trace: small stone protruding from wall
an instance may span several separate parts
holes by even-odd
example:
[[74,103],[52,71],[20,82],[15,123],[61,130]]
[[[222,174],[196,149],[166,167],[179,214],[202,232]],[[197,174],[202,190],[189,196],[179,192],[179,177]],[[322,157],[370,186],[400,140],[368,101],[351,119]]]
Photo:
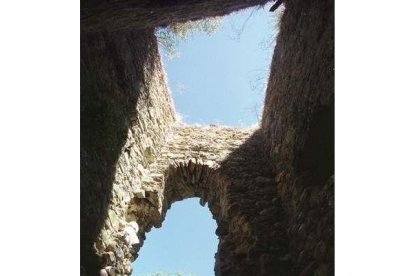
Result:
[[130,222],[129,222],[125,228],[123,237],[128,245],[133,248],[136,247],[139,243],[140,242],[138,237],[137,235],[139,228],[138,224],[134,221]]

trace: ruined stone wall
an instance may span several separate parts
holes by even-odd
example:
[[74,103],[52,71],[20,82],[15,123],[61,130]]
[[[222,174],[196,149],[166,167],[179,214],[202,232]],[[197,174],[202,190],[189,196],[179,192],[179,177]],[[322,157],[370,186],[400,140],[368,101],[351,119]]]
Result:
[[188,127],[176,129],[177,134],[173,143],[168,144],[166,151],[170,164],[165,191],[167,208],[171,202],[194,196],[199,197],[202,204],[207,203],[218,225],[216,232],[219,239],[218,251],[216,255],[215,275],[271,275],[275,273],[279,275],[289,275],[286,271],[286,238],[284,234],[282,207],[276,204],[279,199],[275,189],[275,183],[271,176],[271,172],[267,156],[263,151],[263,139],[259,130],[249,129],[239,129],[212,127]]
[[[198,196],[203,203],[208,202],[216,217],[220,215],[223,204],[221,204],[220,197],[223,193],[222,185],[223,181],[218,175],[216,169],[220,166],[220,162],[226,158],[230,152],[239,146],[248,138],[252,131],[226,128],[185,126],[177,124],[172,130],[161,150],[159,155],[140,180],[140,185],[128,203],[127,212],[121,216],[117,215],[116,219],[122,222],[118,230],[110,234],[111,237],[120,237],[125,236],[125,225],[133,227],[136,222],[138,244],[134,245],[126,243],[130,236],[123,240],[113,240],[117,247],[123,247],[123,252],[132,252],[137,253],[145,238],[145,233],[153,227],[160,227],[165,216],[172,203],[186,198]],[[104,260],[108,274],[112,269],[118,274],[130,273],[130,263],[124,260],[133,261],[139,254],[117,254],[112,247],[107,247],[101,256],[108,256]]]
[[130,200],[139,190],[143,178],[148,174],[149,168],[156,158],[171,126],[175,121],[175,116],[167,86],[153,30],[144,31],[102,32],[90,34],[83,34],[81,38],[81,270],[86,275],[98,275],[98,269],[102,264],[102,257],[110,259],[114,256],[99,256],[109,248],[119,256],[128,256],[118,242],[119,237],[115,235],[120,227],[125,227],[125,232],[132,232],[124,224],[123,218]]
[[[285,217],[267,156],[267,152],[263,150],[263,136],[259,130],[215,127],[188,126],[176,124],[172,130],[155,161],[149,167],[147,172],[143,174],[132,198],[128,197],[126,212],[118,212],[111,223],[113,232],[107,234],[113,241],[114,246],[106,246],[100,254],[102,258],[102,266],[108,275],[127,275],[131,273],[130,263],[139,255],[138,251],[145,241],[145,232],[150,231],[153,226],[160,227],[167,211],[173,202],[192,197],[199,197],[201,205],[207,204],[218,225],[216,232],[219,238],[218,251],[216,255],[215,275],[291,275],[291,261],[288,254]],[[118,196],[114,201],[125,202]]]
[[334,0],[303,1],[297,0],[285,0],[286,7],[281,23],[277,44],[273,58],[266,95],[262,126],[270,153],[274,174],[278,183],[277,187],[288,217],[288,233],[290,252],[294,265],[294,275],[333,275],[334,251],[334,211],[333,207],[334,195],[334,31]]
[[288,255],[285,216],[279,196],[275,188],[276,183],[272,173],[267,150],[263,147],[264,138],[261,130],[256,130],[246,142],[235,150],[222,163],[218,173],[228,182],[226,189],[226,219],[222,226],[219,220],[218,230],[220,239],[215,268],[216,275],[291,275],[291,261]]
[[173,202],[190,197],[199,197],[203,205],[207,203],[218,224],[217,234],[220,240],[215,270],[217,275],[240,275],[249,271],[264,274],[282,267],[275,265],[286,263],[286,240],[283,236],[283,223],[275,223],[282,218],[281,209],[276,205],[278,198],[270,172],[269,165],[262,150],[262,136],[250,129],[240,129],[213,127],[183,126],[176,122],[154,38],[151,32],[132,31],[119,33],[102,32],[82,36],[81,150],[81,263],[83,275],[98,275],[99,270],[108,275],[131,275],[131,261],[136,258],[145,238],[145,233],[153,227],[160,227],[167,211]]
[[[177,123],[153,31],[144,27],[171,22],[160,20],[163,10],[158,0],[155,19],[144,24],[127,21],[137,15],[133,7],[125,18],[115,9],[107,8],[120,3],[93,4],[88,17],[92,23],[82,23],[81,50],[81,275],[131,275],[131,261],[137,258],[146,234],[153,226],[160,227],[167,211],[173,202],[191,197],[200,197],[200,204],[207,204],[218,225],[219,244],[215,266],[215,275],[333,275],[333,0],[302,1],[296,0],[285,0],[286,10],[282,20],[277,46],[272,63],[261,129],[239,129],[215,127],[186,126]],[[208,12],[198,11],[196,6],[206,4],[201,0],[193,3],[186,16],[181,16],[188,1],[168,2],[166,9],[177,8],[176,16],[184,20],[208,16]],[[228,1],[232,6],[226,12],[241,6],[243,1]],[[113,20],[111,30],[122,29],[118,31],[105,30]],[[100,15],[110,21],[101,23]],[[256,1],[244,1],[252,6]],[[142,0],[138,5],[151,3]],[[105,12],[116,13],[106,17]],[[146,13],[144,18],[153,18]]]
[[114,30],[127,29],[140,29],[151,28],[159,26],[165,26],[169,24],[201,19],[208,17],[223,16],[239,10],[258,5],[263,5],[271,0],[229,0],[225,1],[219,0],[151,0],[137,1],[135,0],[121,1],[86,0],[81,2],[81,25],[83,31],[94,31],[106,29]]

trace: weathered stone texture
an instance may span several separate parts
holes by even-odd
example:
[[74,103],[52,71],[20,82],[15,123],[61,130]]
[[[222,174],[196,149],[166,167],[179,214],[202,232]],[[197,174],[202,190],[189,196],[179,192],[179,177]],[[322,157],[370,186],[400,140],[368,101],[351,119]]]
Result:
[[[310,126],[318,114],[324,113],[328,117],[333,115],[334,89],[334,43],[333,0],[300,1],[296,0],[286,0],[286,8],[281,23],[277,46],[275,49],[271,66],[271,71],[266,94],[262,126],[270,146],[275,168],[286,167],[290,165],[297,165],[306,142]],[[332,171],[333,164],[329,166]]]
[[[115,269],[117,275],[128,275],[131,271],[131,262],[137,257],[137,253],[145,239],[145,235],[153,226],[160,227],[167,211],[173,202],[192,197],[199,197],[201,204],[207,204],[218,224],[216,233],[220,241],[216,258],[215,275],[246,275],[251,272],[260,275],[289,275],[291,259],[288,253],[285,219],[268,158],[263,148],[263,136],[259,130],[213,127],[187,126],[176,124],[172,129],[165,144],[158,152],[156,161],[149,165],[130,187],[130,194],[128,189],[115,185],[112,203],[109,207],[109,214],[105,224],[95,244],[98,253],[101,257],[101,265],[109,273],[111,269]],[[128,179],[130,171],[124,170],[123,175]],[[128,160],[132,165],[141,160]]]
[[152,226],[159,227],[172,203],[190,197],[199,197],[201,204],[207,203],[209,208],[218,224],[217,234],[220,241],[216,258],[215,275],[245,275],[252,273],[263,275],[289,275],[289,266],[290,260],[287,249],[287,241],[285,233],[283,209],[279,203],[280,199],[275,188],[275,183],[267,157],[267,153],[263,151],[263,138],[259,130],[247,129],[233,129],[229,128],[182,126],[174,127],[173,135],[162,150],[162,154],[158,160],[159,165],[154,167],[152,175],[157,177],[156,181],[152,176],[144,187],[145,193],[149,198],[136,197],[131,203],[127,220],[138,221],[140,228],[139,239],[144,240],[144,231],[149,231]]
[[[197,196],[214,205],[217,210],[223,205],[216,199],[219,192],[212,184],[217,185],[221,181],[216,171],[221,161],[225,159],[229,153],[242,144],[248,138],[252,131],[227,128],[186,126],[176,125],[172,130],[167,141],[159,152],[156,161],[150,164],[145,172],[138,179],[132,187],[133,197],[125,197],[127,204],[122,206],[123,211],[116,214],[117,223],[115,228],[112,223],[111,232],[105,234],[105,228],[101,235],[102,239],[98,239],[98,244],[105,236],[116,237],[125,237],[125,227],[134,222],[138,223],[137,237],[140,241],[139,244],[128,244],[125,239],[119,239],[113,242],[117,246],[107,246],[99,253],[103,256],[114,255],[114,247],[122,248],[121,258],[105,259],[111,262],[105,262],[105,266],[115,267],[119,273],[126,274],[130,272],[130,261],[137,257],[136,253],[145,239],[145,235],[153,226],[160,227],[167,211],[173,202],[187,198]],[[140,162],[140,160],[136,160],[131,163]]]
[[294,261],[294,275],[333,275],[334,238],[334,212],[333,208],[334,188],[334,19],[334,0],[301,1],[297,0],[285,0],[286,8],[281,23],[277,46],[273,57],[266,95],[262,126],[267,146],[270,150],[273,168],[278,183],[278,190],[288,217],[288,236],[292,257]]
[[257,130],[245,143],[231,153],[222,163],[218,171],[225,181],[226,198],[224,203],[225,213],[224,225],[218,225],[219,236],[220,240],[215,269],[216,275],[290,275],[290,266],[291,260],[288,253],[284,211],[275,187],[276,183],[273,176],[267,152],[263,146],[264,140],[261,130]]
[[[333,113],[333,0],[302,1],[296,0],[285,0],[286,9],[282,19],[267,89],[261,129],[245,129],[182,125],[176,121],[153,30],[144,27],[207,16],[211,13],[196,10],[205,5],[216,4],[215,13],[220,9],[216,1],[200,1],[170,1],[147,2],[136,2],[124,19],[122,5],[130,5],[128,1],[103,3],[89,2],[85,20],[91,20],[88,24],[84,23],[81,40],[81,275],[131,275],[131,261],[136,258],[148,232],[153,227],[160,227],[172,202],[191,197],[199,197],[201,205],[207,204],[218,225],[216,232],[219,242],[215,266],[215,275],[333,275]],[[232,10],[266,1],[228,1],[221,12],[226,13]],[[155,14],[145,14],[145,18],[134,18],[141,12],[149,13],[139,5],[156,9]],[[105,31],[109,21],[114,23],[113,29],[126,29],[114,32]],[[171,17],[160,15],[169,10],[173,11]],[[118,5],[121,9],[106,9]]]
[[[129,201],[139,189],[142,177],[146,175],[150,165],[154,162],[171,124],[176,120],[157,48],[156,40],[152,30],[144,31],[106,32],[82,35],[81,40],[81,205],[81,266],[87,275],[97,275],[100,261],[96,256],[109,247],[114,247],[113,253],[120,252],[114,239],[119,239],[111,234],[120,227],[127,227],[121,219]],[[102,257],[106,260],[114,259],[112,255]]]
[[271,0],[229,0],[225,1],[219,0],[144,0],[112,1],[86,0],[82,1],[81,14],[81,23],[83,31],[97,31],[107,29],[115,30],[126,29],[138,29],[151,28],[159,26],[165,26],[169,24],[201,19],[208,17],[223,16],[239,10],[258,5],[263,5]]

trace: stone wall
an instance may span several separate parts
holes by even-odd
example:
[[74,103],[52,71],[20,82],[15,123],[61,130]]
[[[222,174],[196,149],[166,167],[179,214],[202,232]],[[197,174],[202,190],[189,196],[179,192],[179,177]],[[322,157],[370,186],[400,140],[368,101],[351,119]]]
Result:
[[[270,275],[290,275],[290,265],[285,228],[285,218],[267,156],[267,152],[263,151],[263,137],[260,130],[214,127],[188,126],[176,124],[156,159],[132,186],[133,197],[126,196],[115,188],[118,194],[114,200],[119,211],[109,216],[107,224],[97,242],[102,265],[108,275],[127,275],[131,273],[130,263],[136,258],[145,238],[145,232],[150,231],[153,226],[160,227],[167,211],[173,202],[192,197],[199,197],[201,205],[207,204],[218,225],[216,232],[219,238],[219,246],[216,256],[215,275],[245,275],[249,274]],[[109,241],[104,242],[104,237]]]
[[125,221],[120,220],[126,211],[129,201],[139,189],[141,181],[160,152],[160,147],[164,142],[171,126],[175,121],[175,115],[166,82],[153,30],[144,31],[102,32],[90,34],[83,34],[81,38],[81,265],[84,275],[97,275],[103,259],[98,256],[109,247],[113,247],[114,251],[122,255],[114,235]]
[[[147,26],[168,23],[163,21],[150,21],[137,27],[135,22],[123,21],[106,30],[109,22],[100,22],[98,27],[82,22],[81,50],[81,275],[131,275],[131,261],[138,257],[146,234],[153,227],[160,227],[172,202],[191,197],[199,197],[201,205],[207,204],[218,225],[216,232],[219,242],[215,266],[215,275],[333,275],[333,99],[333,0],[302,1],[296,0],[285,0],[286,9],[282,19],[266,94],[263,121],[260,129],[243,129],[216,127],[186,126],[176,121],[153,30]],[[167,9],[178,9],[177,16],[183,20],[210,15],[196,9],[197,5],[205,2],[201,0],[188,9],[189,15],[179,17],[183,4],[192,6],[191,1],[166,2]],[[111,13],[110,7],[116,3],[105,4],[89,1],[90,5]],[[233,9],[240,6],[242,1],[230,1]],[[245,1],[252,5],[256,1]]]
[[189,197],[199,197],[201,205],[207,203],[212,214],[218,225],[216,232],[219,239],[218,251],[216,255],[215,275],[246,275],[250,273],[264,275],[271,275],[275,273],[279,275],[286,275],[287,262],[285,258],[287,253],[286,240],[284,233],[282,208],[277,203],[279,199],[275,187],[266,153],[262,150],[263,138],[260,131],[255,129],[238,129],[214,127],[195,127],[188,126],[175,129],[176,136],[166,147],[166,155],[170,164],[164,193],[165,197],[166,209],[174,201]]
[[165,26],[169,24],[201,19],[208,17],[223,16],[239,10],[258,5],[263,5],[271,0],[229,0],[225,1],[219,0],[144,0],[137,1],[135,0],[121,1],[86,0],[81,2],[81,25],[83,31],[93,31],[104,30],[139,29],[152,28],[158,26]]
[[333,275],[334,265],[334,149],[334,0],[301,1],[297,0],[285,0],[286,7],[281,23],[277,46],[273,57],[266,95],[262,126],[270,153],[274,174],[278,183],[277,187],[288,217],[288,236],[291,256],[294,261],[294,275]]

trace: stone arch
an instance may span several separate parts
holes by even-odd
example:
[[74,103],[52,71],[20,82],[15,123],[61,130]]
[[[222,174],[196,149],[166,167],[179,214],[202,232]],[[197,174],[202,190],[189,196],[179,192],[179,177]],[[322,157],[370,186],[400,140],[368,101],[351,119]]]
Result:
[[[190,159],[185,161],[172,164],[162,173],[163,177],[159,178],[160,182],[150,187],[144,186],[143,192],[137,193],[128,206],[126,220],[130,222],[136,222],[139,229],[137,234],[141,244],[135,248],[131,245],[129,245],[132,249],[138,251],[143,245],[145,238],[145,233],[150,231],[152,227],[160,228],[164,220],[167,212],[173,203],[179,201],[189,198],[196,197],[200,198],[200,204],[204,206],[207,202],[210,211],[216,221],[222,217],[220,196],[223,194],[215,188],[224,187],[223,182],[216,171],[217,167],[212,166],[211,162],[206,164],[202,160]],[[132,255],[133,260],[137,257],[134,253]]]
[[[216,256],[215,275],[333,275],[334,262],[333,207],[333,176],[326,179],[334,167],[312,166],[320,154],[332,165],[333,149],[319,140],[333,142],[333,132],[323,132],[333,128],[332,119],[334,101],[334,50],[334,4],[332,0],[308,1],[288,0],[282,21],[267,88],[261,131],[214,128],[189,127],[177,125],[153,34],[152,26],[164,24],[159,18],[182,18],[164,16],[165,12],[159,9],[155,20],[141,25],[145,30],[127,29],[111,33],[104,30],[113,20],[104,20],[99,11],[105,11],[103,4],[97,9],[82,9],[81,77],[82,81],[81,108],[81,275],[94,275],[102,267],[106,275],[129,275],[131,262],[142,243],[141,233],[145,233],[145,227],[130,218],[132,202],[137,201],[143,215],[142,220],[149,220],[154,226],[162,222],[166,173],[170,165],[187,162],[193,158],[219,166],[214,171],[223,182],[224,189],[220,189],[220,209],[213,212],[226,215],[226,220],[221,220],[218,226],[219,246]],[[125,22],[130,18],[145,18],[136,15],[137,10],[126,9],[132,16],[115,16]],[[124,29],[123,22],[117,22],[115,30]],[[319,114],[321,105],[329,108]],[[204,11],[195,5],[190,10]],[[169,132],[175,136],[171,139],[165,138]],[[254,4],[260,1],[243,1]],[[190,6],[191,1],[183,1]]]
[[136,259],[145,239],[145,234],[153,227],[161,227],[167,211],[174,202],[191,197],[199,197],[202,205],[207,204],[217,224],[216,234],[219,240],[218,250],[216,254],[215,275],[245,275],[249,273],[264,275],[285,275],[280,273],[288,271],[287,266],[289,260],[285,258],[287,253],[283,211],[277,194],[263,145],[261,131],[214,127],[180,126],[173,130],[174,135],[168,141],[146,175],[142,177],[142,182],[137,187],[129,201],[122,219],[112,228],[111,237],[112,242],[102,245],[102,267],[108,272],[114,270],[115,275],[127,275],[131,273],[131,263]]
[[[158,162],[163,165],[154,169],[142,184],[142,190],[136,193],[130,202],[126,218],[127,222],[136,222],[139,229],[137,235],[140,242],[136,247],[132,244],[126,245],[134,252],[129,256],[130,260],[127,265],[134,260],[145,239],[145,234],[153,227],[160,227],[165,218],[167,212],[174,202],[193,197],[199,197],[201,206],[207,204],[218,226],[216,232],[219,239],[219,247],[226,248],[231,243],[224,238],[231,232],[235,232],[235,229],[248,231],[248,221],[241,219],[234,223],[228,219],[228,212],[234,212],[236,205],[230,206],[228,203],[230,199],[227,186],[232,185],[220,169],[221,164],[232,150],[242,144],[251,134],[253,130],[237,130],[229,128],[209,127],[179,126],[174,129],[175,135],[164,148],[164,153],[159,158]],[[123,267],[124,271],[129,271],[129,267]],[[106,262],[106,266],[115,265]],[[215,259],[220,258],[218,252]],[[229,231],[230,227],[234,231]],[[240,240],[240,244],[244,243]]]

